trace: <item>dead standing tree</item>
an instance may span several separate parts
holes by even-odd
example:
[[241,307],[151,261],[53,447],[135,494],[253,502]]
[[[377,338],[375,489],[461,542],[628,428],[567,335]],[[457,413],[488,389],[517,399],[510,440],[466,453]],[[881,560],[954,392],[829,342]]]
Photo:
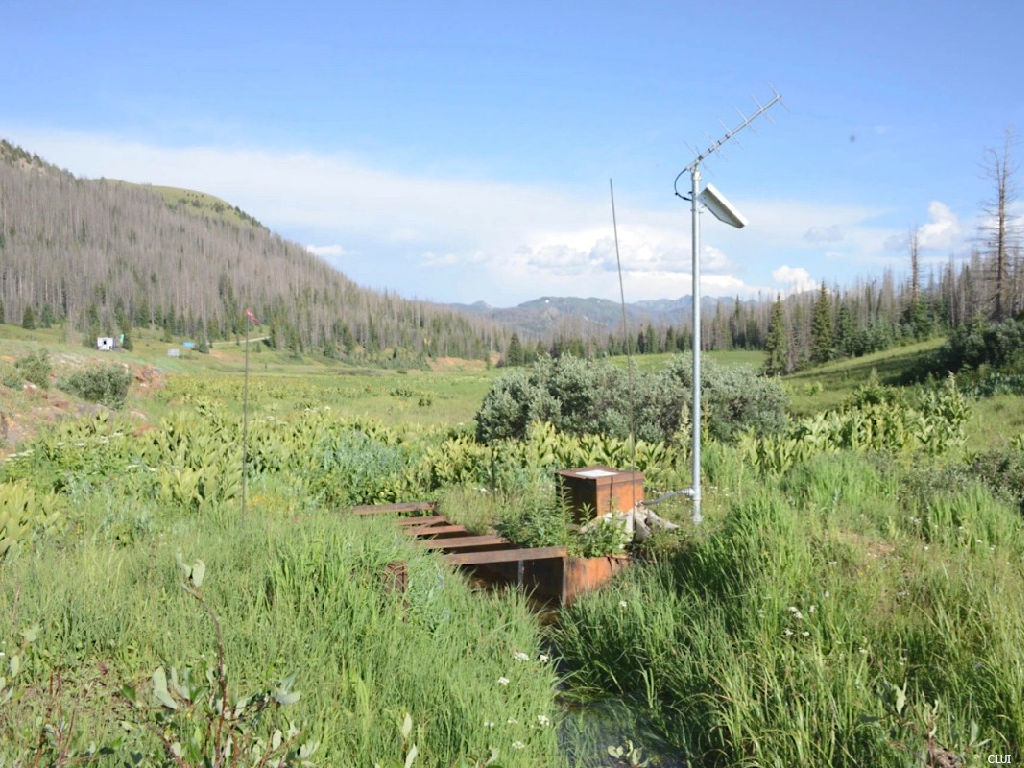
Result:
[[1010,251],[1016,243],[1018,226],[1011,216],[1010,209],[1017,198],[1013,178],[1018,167],[1009,158],[1014,137],[1012,129],[1007,127],[1002,153],[991,148],[987,150],[986,176],[995,183],[995,198],[984,205],[986,220],[982,227],[985,244],[989,250],[992,287],[993,319],[1001,322],[1007,310],[1014,302],[1008,301],[1007,290],[1011,283],[1009,272]]

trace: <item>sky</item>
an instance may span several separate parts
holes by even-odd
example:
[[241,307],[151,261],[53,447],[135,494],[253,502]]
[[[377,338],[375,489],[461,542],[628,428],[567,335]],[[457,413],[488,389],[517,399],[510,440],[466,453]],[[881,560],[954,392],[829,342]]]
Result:
[[610,191],[612,181],[626,301],[673,298],[691,294],[690,206],[673,194],[673,181],[697,154],[778,92],[784,100],[704,162],[701,172],[746,216],[748,227],[734,229],[701,215],[701,292],[707,296],[774,296],[826,282],[833,287],[909,270],[908,231],[917,227],[926,270],[969,255],[994,195],[990,150],[1003,151],[1007,130],[1017,125],[1011,156],[1024,157],[1024,84],[1019,75],[1024,6],[1019,0],[898,2],[591,2],[398,2],[214,3],[64,2],[0,0],[0,136],[76,174],[201,189],[237,205],[282,236],[301,244],[360,284],[410,298],[507,306],[542,296],[619,297]]

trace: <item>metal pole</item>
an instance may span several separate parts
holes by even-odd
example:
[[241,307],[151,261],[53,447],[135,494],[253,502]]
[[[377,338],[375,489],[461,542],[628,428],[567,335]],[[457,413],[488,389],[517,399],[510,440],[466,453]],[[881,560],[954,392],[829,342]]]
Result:
[[719,139],[711,144],[675,177],[674,189],[676,196],[686,199],[679,191],[678,184],[684,173],[689,171],[691,175],[691,191],[692,237],[693,361],[692,447],[692,487],[683,492],[693,500],[692,522],[699,525],[702,521],[701,506],[701,475],[700,471],[701,455],[701,357],[699,217],[698,199],[700,178],[700,163],[716,151],[725,143],[773,106],[781,101],[781,96],[773,90],[774,97],[766,104],[760,105],[749,117],[741,114],[742,121],[736,128],[729,130]]
[[247,466],[247,437],[248,415],[249,373],[249,328],[250,320],[247,314],[245,321],[246,330],[245,349],[245,362],[243,408],[242,466],[241,505],[241,512],[243,519],[246,515]]
[[701,317],[700,274],[700,215],[698,199],[700,178],[699,166],[695,164],[691,171],[692,256],[692,339],[693,367],[692,380],[692,499],[693,503],[692,522],[699,525],[702,521],[701,504]]

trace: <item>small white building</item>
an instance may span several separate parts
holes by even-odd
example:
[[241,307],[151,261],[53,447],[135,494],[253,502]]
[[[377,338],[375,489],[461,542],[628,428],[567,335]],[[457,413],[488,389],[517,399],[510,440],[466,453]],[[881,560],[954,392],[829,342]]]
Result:
[[109,351],[114,350],[116,347],[115,339],[112,337],[98,337],[96,343],[97,349]]

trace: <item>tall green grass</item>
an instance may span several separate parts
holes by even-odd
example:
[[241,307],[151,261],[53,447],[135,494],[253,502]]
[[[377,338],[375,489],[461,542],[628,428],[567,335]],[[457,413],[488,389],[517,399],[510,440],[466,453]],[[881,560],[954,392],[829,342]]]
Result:
[[[248,518],[226,510],[191,519],[145,505],[128,512],[114,493],[92,494],[76,536],[13,550],[1,567],[5,588],[0,591],[0,636],[11,650],[23,628],[37,623],[40,628],[22,697],[0,708],[0,763],[12,760],[36,744],[51,672],[60,671],[65,712],[75,711],[80,740],[103,743],[119,734],[118,720],[131,717],[117,703],[121,683],[132,683],[147,696],[154,668],[214,659],[217,644],[209,618],[182,589],[176,555],[206,561],[205,598],[222,624],[231,692],[253,694],[293,674],[303,699],[285,713],[322,744],[316,760],[320,765],[397,765],[404,761],[399,726],[406,711],[413,717],[418,766],[450,766],[461,757],[480,760],[497,748],[503,766],[562,765],[553,723],[555,674],[550,662],[541,662],[537,621],[518,593],[474,594],[458,574],[405,540],[389,524],[311,510],[287,516],[261,506],[259,493]],[[408,591],[401,593],[387,588],[385,564],[398,561],[408,564]],[[155,740],[137,731],[109,764],[120,765],[130,749],[154,748]]]
[[944,749],[980,766],[987,754],[1020,754],[1024,744],[1024,588],[1022,524],[1018,513],[975,484],[923,494],[908,493],[910,470],[870,457],[841,454],[809,460],[777,479],[752,478],[733,486],[743,471],[719,451],[714,481],[732,494],[723,514],[671,558],[628,572],[609,589],[586,596],[565,611],[554,637],[572,670],[571,683],[581,697],[619,697],[647,713],[665,738],[695,764],[722,766],[920,766],[922,753]]

